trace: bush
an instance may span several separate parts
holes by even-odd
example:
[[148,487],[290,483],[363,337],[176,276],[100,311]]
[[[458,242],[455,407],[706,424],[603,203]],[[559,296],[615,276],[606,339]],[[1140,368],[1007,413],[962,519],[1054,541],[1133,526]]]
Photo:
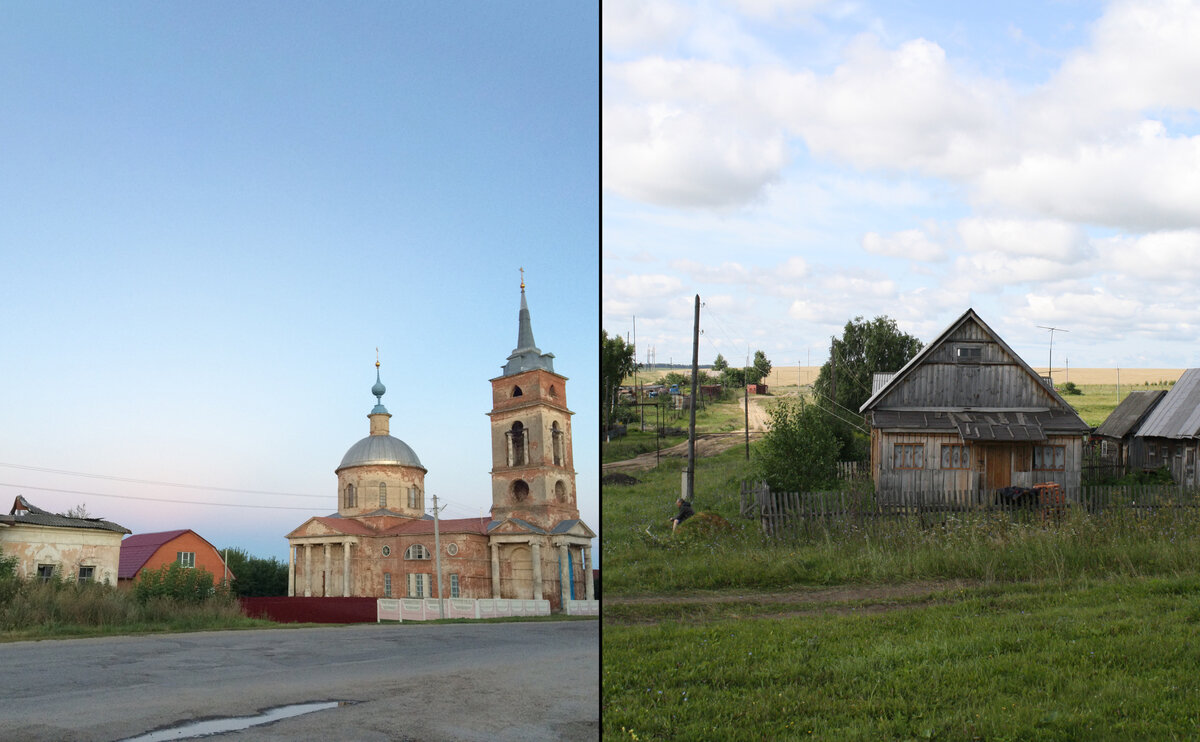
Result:
[[133,586],[133,592],[137,601],[143,605],[155,598],[163,598],[182,603],[200,603],[215,594],[213,575],[203,568],[184,568],[177,561],[156,570],[143,569]]
[[783,400],[772,409],[768,430],[758,448],[757,476],[769,484],[772,490],[797,492],[834,488],[837,483],[837,465],[841,446],[823,410],[816,406],[801,401]]

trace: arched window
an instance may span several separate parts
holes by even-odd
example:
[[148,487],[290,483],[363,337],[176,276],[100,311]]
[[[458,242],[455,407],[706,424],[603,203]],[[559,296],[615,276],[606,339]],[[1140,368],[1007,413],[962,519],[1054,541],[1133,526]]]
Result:
[[566,495],[566,488],[564,482],[561,480],[556,480],[554,487],[555,497],[557,502],[561,503],[565,503],[567,498]]
[[387,488],[386,483],[382,482],[379,485],[379,508],[387,508]]
[[557,422],[553,422],[551,427],[553,458],[553,464],[561,467],[564,463],[564,435]]
[[355,488],[353,484],[347,484],[345,494],[345,507],[350,508],[357,507]]
[[524,466],[528,460],[528,437],[521,422],[514,422],[510,430],[505,433],[508,439],[508,462],[509,466]]
[[527,483],[522,480],[516,480],[513,484],[511,489],[514,502],[520,503],[527,499],[530,491]]
[[410,560],[425,560],[430,558],[428,550],[422,544],[413,544],[406,550],[404,558]]
[[552,384],[549,387],[548,391],[549,397],[553,399],[557,399],[558,395],[557,391],[556,386]]
[[511,395],[513,397],[519,397],[523,395],[522,389],[518,386],[514,386]]

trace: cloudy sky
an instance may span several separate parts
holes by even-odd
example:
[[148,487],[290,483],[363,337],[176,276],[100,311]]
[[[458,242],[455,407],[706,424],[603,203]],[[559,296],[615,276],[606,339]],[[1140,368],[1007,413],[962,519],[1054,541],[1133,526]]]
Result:
[[1065,328],[1054,334],[1054,367],[1180,368],[1200,365],[1200,31],[1200,4],[1176,1],[956,3],[793,0],[605,1],[602,52],[603,326],[623,336],[636,325],[640,361],[652,346],[658,362],[689,360],[694,294],[703,300],[701,364],[721,353],[733,361],[760,347],[777,364],[824,363],[829,341],[851,317],[889,315],[906,331],[927,342],[971,306],[1030,364],[1046,365],[1050,334],[1038,325]]
[[599,56],[596,6],[551,1],[460,5],[433,3],[7,3],[0,6],[0,491],[5,513],[18,493],[49,511],[80,505],[139,533],[190,527],[218,547],[240,546],[259,556],[287,557],[286,534],[309,517],[336,511],[336,468],[348,447],[367,435],[378,346],[392,434],[410,444],[426,467],[426,491],[448,505],[443,517],[476,517],[490,508],[490,384],[517,343],[522,266],[536,341],[568,379],[581,516],[598,531],[597,339],[598,292]]

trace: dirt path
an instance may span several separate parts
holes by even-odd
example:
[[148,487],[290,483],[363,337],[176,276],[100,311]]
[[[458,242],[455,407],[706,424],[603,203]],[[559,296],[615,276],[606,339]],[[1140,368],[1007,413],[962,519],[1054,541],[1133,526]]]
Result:
[[[686,458],[688,454],[688,445],[686,441],[658,452],[649,452],[628,460],[602,464],[602,471],[606,473],[650,470],[659,465],[661,458]],[[746,436],[745,429],[733,432],[700,434],[696,436],[696,456],[701,457],[713,456],[735,446],[745,443]],[[775,400],[770,397],[751,397],[749,411],[750,440],[757,440],[764,434],[769,417],[763,405]],[[739,407],[745,409],[744,400],[739,400]]]

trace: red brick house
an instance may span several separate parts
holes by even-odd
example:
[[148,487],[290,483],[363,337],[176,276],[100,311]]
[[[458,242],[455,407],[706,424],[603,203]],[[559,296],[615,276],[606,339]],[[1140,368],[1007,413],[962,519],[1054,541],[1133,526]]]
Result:
[[221,555],[213,545],[190,529],[131,535],[121,542],[118,576],[118,585],[128,585],[145,569],[153,570],[172,563],[177,563],[186,568],[203,568],[213,575],[215,584],[225,579],[233,580],[234,576],[228,570]]

